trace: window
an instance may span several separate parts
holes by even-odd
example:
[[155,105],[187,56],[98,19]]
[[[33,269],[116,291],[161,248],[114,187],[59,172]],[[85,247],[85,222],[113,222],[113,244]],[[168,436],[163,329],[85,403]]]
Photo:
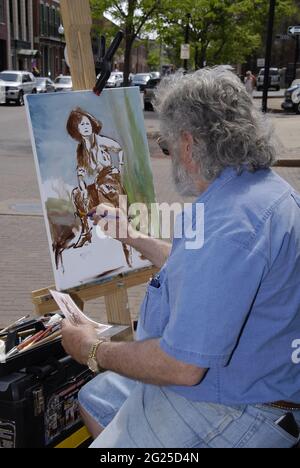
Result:
[[22,28],[22,22],[21,18],[22,10],[21,0],[19,0],[17,1],[18,11],[18,21],[19,29],[21,32]]
[[44,21],[44,5],[42,4],[40,4],[40,34],[43,35],[45,34]]
[[26,18],[26,25],[27,37],[27,41],[29,37],[29,18],[30,14],[28,2],[25,2],[25,6]]
[[71,77],[67,77],[65,76],[63,77],[59,77],[55,79],[55,83],[58,84],[70,84],[71,82]]
[[50,9],[48,5],[47,5],[43,8],[45,8],[44,13],[44,34],[47,36],[49,36],[49,17]]
[[12,2],[9,2],[9,8],[10,22],[11,29],[13,32],[13,6]]
[[51,32],[51,36],[55,36],[56,35],[55,30],[55,8],[52,8],[50,12],[50,20],[51,24],[50,26]]
[[5,20],[5,9],[4,0],[0,0],[0,23],[3,23],[7,22]]
[[13,82],[20,82],[21,80],[21,75],[16,73],[1,72],[0,75],[0,79],[4,81]]
[[60,36],[58,30],[61,23],[60,17],[60,13],[58,9],[56,9],[55,12],[55,36],[58,37]]

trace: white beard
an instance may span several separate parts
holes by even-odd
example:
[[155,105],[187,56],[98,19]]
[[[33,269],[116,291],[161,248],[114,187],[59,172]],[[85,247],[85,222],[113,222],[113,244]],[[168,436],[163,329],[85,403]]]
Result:
[[199,195],[199,191],[196,187],[193,178],[187,171],[180,161],[178,153],[176,149],[176,154],[173,155],[172,160],[172,174],[174,182],[177,192],[183,196],[191,197]]

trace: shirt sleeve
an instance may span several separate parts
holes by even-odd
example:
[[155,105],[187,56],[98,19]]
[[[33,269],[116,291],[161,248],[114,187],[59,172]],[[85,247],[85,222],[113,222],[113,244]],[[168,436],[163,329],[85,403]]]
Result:
[[249,251],[242,245],[230,240],[215,238],[208,241],[200,250],[185,250],[181,253],[183,262],[171,258],[168,266],[168,286],[170,313],[169,320],[163,334],[160,345],[165,352],[178,360],[204,368],[223,367],[227,366],[241,334],[252,307],[266,268],[266,261],[263,255],[256,251]]

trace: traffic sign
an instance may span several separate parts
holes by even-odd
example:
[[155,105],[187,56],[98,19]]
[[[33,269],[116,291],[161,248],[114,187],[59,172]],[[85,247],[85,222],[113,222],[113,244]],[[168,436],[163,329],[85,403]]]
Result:
[[258,68],[262,68],[265,67],[265,58],[260,58],[258,59],[257,60],[257,66]]
[[300,36],[300,26],[290,26],[288,29],[288,34],[292,35],[293,36]]
[[183,60],[189,60],[190,58],[190,44],[182,44],[181,47],[181,57],[179,57]]
[[292,38],[291,34],[278,34],[277,36],[276,34],[276,39],[279,40],[284,41],[288,41],[292,39]]

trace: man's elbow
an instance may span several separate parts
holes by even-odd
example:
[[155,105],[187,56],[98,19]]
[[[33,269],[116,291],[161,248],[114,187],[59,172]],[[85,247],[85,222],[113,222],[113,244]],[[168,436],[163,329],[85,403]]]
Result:
[[185,370],[185,371],[181,373],[180,379],[181,383],[177,384],[180,385],[190,387],[200,384],[204,377],[206,372],[206,369],[199,368],[194,366],[188,366]]

